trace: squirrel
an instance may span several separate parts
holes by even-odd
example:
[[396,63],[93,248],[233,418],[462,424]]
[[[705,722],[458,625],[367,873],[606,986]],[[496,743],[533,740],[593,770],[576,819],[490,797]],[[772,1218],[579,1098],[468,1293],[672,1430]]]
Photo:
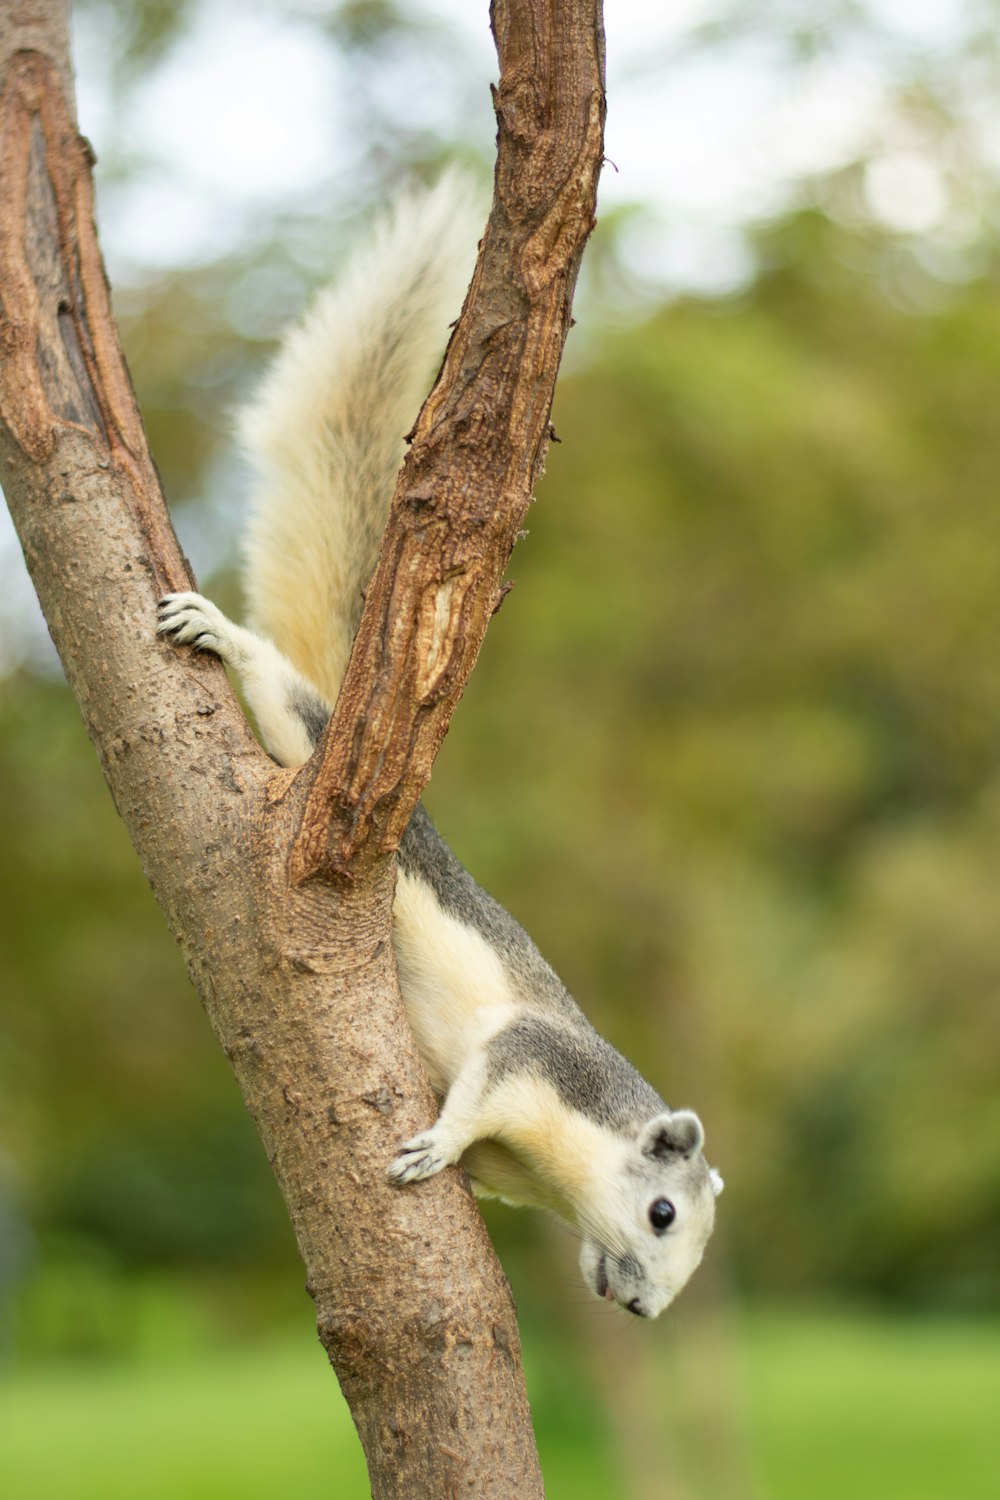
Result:
[[[673,1300],[702,1259],[723,1179],[705,1162],[702,1121],[689,1109],[672,1110],[629,1062],[595,1031],[519,923],[471,878],[420,805],[400,843],[393,915],[393,943],[404,1007],[441,1108],[434,1126],[401,1145],[386,1174],[397,1187],[417,1183],[460,1161],[478,1194],[554,1211],[579,1229],[581,1272],[590,1291],[642,1317],[654,1318]],[[197,592],[170,593],[159,604],[158,633],[214,654],[237,673],[268,753],[286,768],[302,764],[312,755],[335,704],[374,568],[407,433],[468,285],[479,227],[468,180],[451,172],[432,188],[402,196],[286,340],[239,426],[257,478],[245,544],[245,586],[254,630],[239,627]]]

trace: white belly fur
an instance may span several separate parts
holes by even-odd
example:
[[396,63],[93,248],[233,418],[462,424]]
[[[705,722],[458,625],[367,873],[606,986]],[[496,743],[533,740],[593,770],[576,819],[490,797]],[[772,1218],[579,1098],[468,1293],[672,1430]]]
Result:
[[512,1020],[517,1011],[502,964],[494,951],[477,932],[443,911],[430,885],[399,870],[397,878],[393,938],[401,989],[407,1016],[436,1093],[444,1096],[465,1060],[483,1049],[490,1038]]

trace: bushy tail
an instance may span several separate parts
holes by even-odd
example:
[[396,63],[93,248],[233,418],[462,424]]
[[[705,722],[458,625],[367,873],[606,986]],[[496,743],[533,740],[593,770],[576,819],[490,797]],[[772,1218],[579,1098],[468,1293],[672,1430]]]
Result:
[[256,474],[244,558],[245,585],[252,626],[271,639],[332,704],[336,700],[362,610],[362,593],[374,571],[395,480],[405,452],[404,436],[413,424],[447,340],[448,326],[459,314],[484,220],[475,186],[459,173],[448,173],[432,189],[401,196],[367,243],[354,252],[338,279],[319,295],[303,323],[288,336],[256,397],[240,417],[240,433]]

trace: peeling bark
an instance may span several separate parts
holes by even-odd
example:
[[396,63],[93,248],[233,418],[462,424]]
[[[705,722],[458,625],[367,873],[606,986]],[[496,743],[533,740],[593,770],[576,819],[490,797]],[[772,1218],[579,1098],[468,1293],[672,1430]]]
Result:
[[571,318],[571,302],[582,253],[594,221],[597,180],[603,158],[603,39],[600,0],[495,0],[492,15],[502,74],[493,95],[499,130],[493,205],[463,313],[451,340],[441,373],[417,420],[350,663],[318,765],[313,761],[300,775],[310,790],[290,872],[296,881],[318,872],[346,874],[398,847],[503,592],[500,583],[546,458],[553,387]]
[[500,133],[496,196],[474,281],[437,386],[420,414],[344,689],[321,755],[296,774],[276,769],[254,741],[218,662],[178,652],[154,636],[157,597],[194,584],[169,522],[114,326],[93,221],[90,149],[77,133],[69,84],[65,6],[58,0],[6,4],[0,46],[0,474],[47,619],[113,795],[254,1117],[295,1226],[321,1333],[364,1444],[376,1497],[541,1496],[511,1295],[461,1173],[447,1172],[414,1190],[390,1189],[384,1174],[399,1142],[429,1124],[436,1108],[401,1009],[389,935],[396,847],[477,653],[547,444],[549,405],[582,246],[591,225],[603,110],[599,13],[592,0],[510,0],[493,8],[502,72],[496,99]]

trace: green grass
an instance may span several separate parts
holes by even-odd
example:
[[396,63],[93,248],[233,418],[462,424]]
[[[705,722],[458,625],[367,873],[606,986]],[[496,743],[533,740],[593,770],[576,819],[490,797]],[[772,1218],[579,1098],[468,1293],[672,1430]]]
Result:
[[320,1348],[308,1341],[291,1340],[208,1356],[112,1368],[90,1365],[35,1372],[0,1390],[0,1470],[3,1494],[10,1500],[227,1500],[325,1499],[368,1495],[364,1463],[348,1412]]
[[[306,1338],[282,1338],[249,1347],[121,1365],[83,1364],[39,1367],[0,1382],[0,1473],[5,1500],[282,1500],[353,1500],[368,1495],[359,1445],[322,1353]],[[748,1323],[740,1356],[747,1392],[749,1440],[760,1500],[993,1500],[1000,1492],[996,1413],[1000,1384],[1000,1340],[996,1323],[894,1320],[851,1314],[783,1314],[755,1315]],[[534,1395],[550,1500],[627,1500],[613,1480],[607,1441],[572,1378],[560,1380],[561,1392],[547,1390],[541,1365]],[[687,1484],[688,1500],[710,1493]]]
[[894,1320],[833,1313],[801,1319],[786,1314],[752,1320],[745,1363],[759,1469],[774,1500],[870,1500],[995,1500],[1000,1494],[1000,1326],[996,1321]]

